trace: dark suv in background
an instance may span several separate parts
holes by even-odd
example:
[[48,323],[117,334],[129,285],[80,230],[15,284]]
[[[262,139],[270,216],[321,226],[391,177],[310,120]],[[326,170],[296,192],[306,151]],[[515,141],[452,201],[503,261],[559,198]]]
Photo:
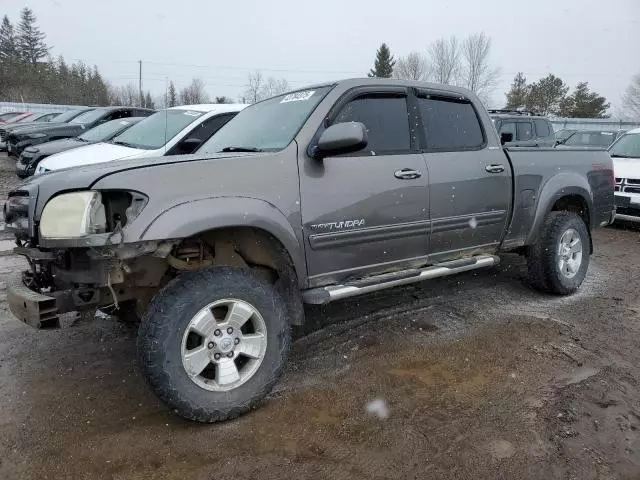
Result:
[[489,110],[489,113],[500,136],[503,137],[502,133],[511,134],[512,141],[508,142],[508,146],[525,146],[554,147],[556,143],[554,131],[550,122],[546,117],[539,116],[529,111],[507,110]]

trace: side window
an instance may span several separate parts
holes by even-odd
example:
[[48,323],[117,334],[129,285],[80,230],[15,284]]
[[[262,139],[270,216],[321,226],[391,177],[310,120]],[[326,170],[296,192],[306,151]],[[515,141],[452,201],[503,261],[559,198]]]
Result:
[[189,139],[197,139],[203,142],[207,140],[231,119],[236,115],[234,114],[224,114],[212,117],[202,122],[187,135],[184,140]]
[[422,121],[425,130],[428,148],[442,150],[460,150],[480,148],[484,143],[484,135],[478,118],[474,108],[470,102],[440,97],[419,97],[418,99]]
[[368,139],[367,151],[374,154],[389,152],[400,152],[410,150],[410,140],[409,123],[406,96],[383,96],[373,95],[356,98],[345,105],[335,118],[332,123],[353,122],[362,122],[367,129]]
[[203,121],[189,132],[172,150],[168,155],[176,155],[193,153],[206,141],[230,120],[236,115],[236,112],[232,113],[217,115]]
[[517,140],[524,141],[533,139],[532,123],[527,121],[528,122],[517,122]]
[[543,137],[547,137],[551,135],[549,124],[547,121],[540,119],[534,121],[536,130],[536,136],[540,138]]
[[506,133],[510,133],[512,134],[512,138],[515,142],[516,138],[516,123],[514,122],[503,122],[500,127],[499,134]]

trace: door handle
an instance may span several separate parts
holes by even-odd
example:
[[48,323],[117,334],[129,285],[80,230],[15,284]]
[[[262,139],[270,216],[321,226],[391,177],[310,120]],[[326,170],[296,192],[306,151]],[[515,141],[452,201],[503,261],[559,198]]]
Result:
[[421,173],[420,171],[408,168],[404,168],[395,171],[394,176],[399,179],[415,179],[420,178],[422,174]]
[[503,165],[499,164],[493,164],[485,166],[485,170],[489,173],[500,173],[504,171],[505,169]]

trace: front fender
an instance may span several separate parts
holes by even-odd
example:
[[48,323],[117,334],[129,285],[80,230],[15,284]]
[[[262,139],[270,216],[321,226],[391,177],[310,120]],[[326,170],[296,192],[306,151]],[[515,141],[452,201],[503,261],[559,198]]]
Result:
[[279,240],[291,256],[299,281],[303,281],[306,277],[306,269],[302,247],[290,222],[281,211],[271,204],[262,200],[245,197],[216,197],[185,202],[172,207],[155,217],[151,222],[142,232],[140,240],[156,240],[186,238],[214,228],[236,227],[240,226],[257,228],[266,231]]
[[548,180],[543,186],[539,193],[533,222],[527,238],[526,244],[530,245],[535,242],[545,220],[557,200],[565,196],[576,195],[582,197],[587,205],[589,215],[590,229],[594,224],[594,220],[593,197],[591,188],[586,178],[576,173],[570,172],[563,172],[555,175]]

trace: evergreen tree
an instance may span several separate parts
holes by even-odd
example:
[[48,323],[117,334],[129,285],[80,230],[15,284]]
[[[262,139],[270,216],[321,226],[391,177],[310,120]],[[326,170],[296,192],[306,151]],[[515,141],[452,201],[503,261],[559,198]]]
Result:
[[149,91],[148,90],[146,94],[144,97],[144,105],[142,105],[146,108],[155,109],[155,105],[152,99],[151,95]]
[[167,94],[168,98],[166,104],[167,102],[167,107],[172,107],[176,106],[178,101],[177,98],[177,94],[176,89],[174,83],[170,81]]
[[36,18],[32,11],[26,6],[21,12],[21,18],[18,27],[18,39],[17,44],[20,57],[25,63],[36,64],[47,57],[49,49],[44,41],[45,35],[36,25]]
[[368,75],[370,77],[387,78],[391,78],[393,73],[393,68],[395,64],[394,58],[391,54],[389,47],[383,42],[377,51],[373,69],[371,69]]
[[527,103],[527,99],[530,88],[527,84],[527,82],[522,72],[518,72],[514,79],[510,89],[506,96],[507,101],[506,108],[511,109],[516,109],[524,107]]
[[548,76],[543,78],[531,85],[527,99],[527,108],[541,115],[558,115],[561,103],[568,93],[569,89],[560,78],[550,73]]
[[17,42],[13,25],[11,23],[7,15],[5,15],[0,26],[0,63],[8,63],[14,61],[17,57]]
[[605,97],[599,95],[595,92],[590,91],[587,82],[579,82],[573,93],[561,102],[559,115],[564,117],[585,118],[607,118],[606,112],[610,105],[607,101]]

